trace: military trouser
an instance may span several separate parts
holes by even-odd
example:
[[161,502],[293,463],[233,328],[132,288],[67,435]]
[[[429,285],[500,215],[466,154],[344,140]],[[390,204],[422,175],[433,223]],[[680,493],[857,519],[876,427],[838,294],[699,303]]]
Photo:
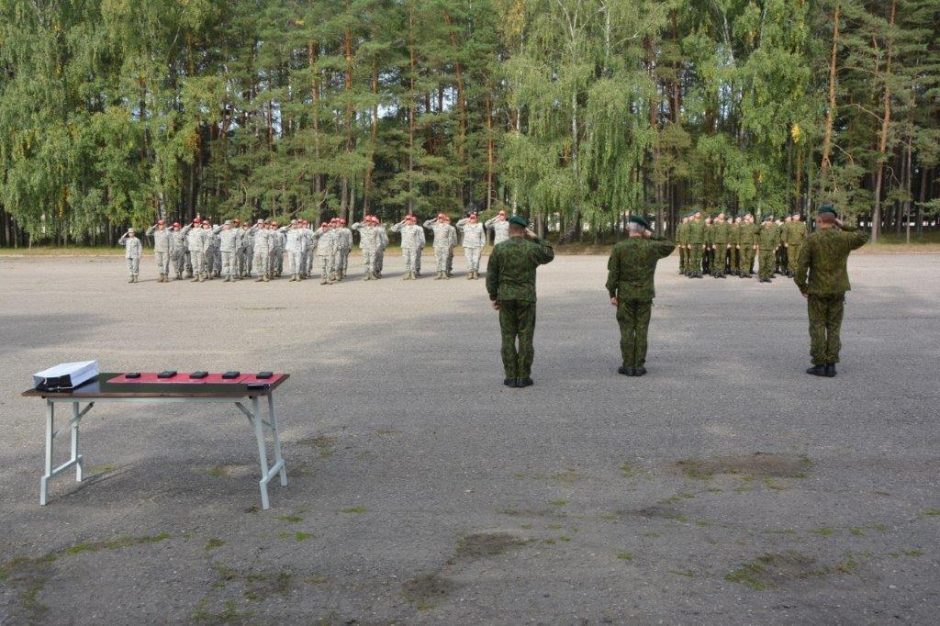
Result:
[[283,273],[284,249],[279,247],[272,251],[273,257],[270,269],[270,273],[279,276]]
[[193,275],[198,278],[202,276],[204,271],[204,253],[201,251],[190,250]]
[[221,251],[222,262],[221,263],[221,273],[224,278],[229,279],[233,279],[237,276],[235,269],[235,259],[236,253],[233,251]]
[[185,270],[187,273],[187,277],[192,277],[194,272],[191,250],[185,249],[183,255],[184,253],[184,260]]
[[449,246],[448,251],[447,257],[446,272],[449,276],[453,271],[454,248]]
[[807,299],[808,305],[809,331],[811,343],[811,358],[814,365],[834,364],[839,362],[839,354],[841,346],[840,334],[844,311],[845,294],[832,295],[808,295]]
[[287,267],[288,273],[292,276],[299,276],[302,272],[302,265],[301,261],[302,255],[300,251],[288,250],[287,255],[288,262]]
[[214,272],[215,268],[215,261],[214,250],[210,248],[203,253],[203,273],[207,276],[212,276]]
[[376,250],[366,247],[361,249],[361,252],[363,261],[363,265],[367,276],[376,272]]
[[620,344],[624,368],[635,368],[642,367],[645,363],[648,343],[647,339],[652,307],[652,301],[646,300],[621,300],[618,306],[616,317],[619,324],[621,337]]
[[701,273],[703,266],[703,254],[704,248],[703,244],[691,244],[691,248],[689,251],[689,257],[688,261],[689,265],[689,271],[695,273]]
[[158,272],[161,276],[169,274],[169,253],[161,251],[155,251],[154,254],[157,266]]
[[416,266],[418,256],[416,249],[410,248],[402,248],[401,250],[406,273],[415,272],[417,271]]
[[170,271],[175,272],[181,276],[185,268],[185,255],[183,250],[174,250],[170,252],[169,259],[169,267]]
[[270,255],[268,250],[256,249],[254,254],[253,263],[253,268],[256,272],[259,278],[263,278],[268,275]]
[[801,248],[801,244],[790,244],[788,250],[788,268],[791,273],[795,273],[797,269],[797,264]]
[[318,255],[318,260],[322,281],[328,281],[335,270],[333,263],[334,255]]
[[688,259],[689,255],[688,250],[683,246],[679,246],[679,269],[680,273],[686,273],[688,270]]
[[741,273],[749,276],[752,271],[756,252],[752,245],[749,245],[742,248],[741,252],[743,253],[741,268]]
[[780,246],[777,251],[776,258],[776,271],[782,273],[788,268],[788,259],[787,248]]
[[773,275],[775,267],[775,250],[771,250],[759,249],[759,279],[770,279]]
[[216,275],[220,274],[222,266],[222,256],[220,247],[214,247],[214,268]]
[[450,249],[446,247],[433,247],[436,263],[436,271],[439,273],[448,272],[448,258],[450,253]]
[[473,272],[478,272],[482,252],[482,248],[464,248],[464,252],[468,267],[468,271]]
[[734,275],[738,274],[740,270],[740,259],[742,251],[733,246],[729,251],[729,257],[730,273]]
[[416,248],[414,251],[414,271],[418,276],[421,271],[421,259],[423,251],[423,248]]
[[374,265],[376,274],[381,275],[384,265],[384,248],[376,250],[375,255],[375,260]]
[[501,331],[501,354],[506,378],[525,378],[531,376],[531,368],[534,357],[534,348],[533,343],[536,318],[536,304],[532,302],[513,300],[500,300],[499,318]]
[[299,273],[301,277],[306,277],[309,273],[309,250],[304,250],[300,252],[299,264]]
[[139,268],[140,256],[127,258],[127,264],[128,270],[130,275],[136,277],[139,273]]
[[344,276],[348,269],[348,260],[350,253],[350,248],[339,248],[339,265],[337,266],[337,270],[342,272]]

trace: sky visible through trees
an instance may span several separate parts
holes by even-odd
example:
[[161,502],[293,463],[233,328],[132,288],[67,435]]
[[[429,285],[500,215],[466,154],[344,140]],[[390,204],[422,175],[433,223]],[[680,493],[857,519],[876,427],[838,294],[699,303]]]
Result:
[[566,239],[595,238],[618,230],[628,213],[647,213],[666,233],[691,209],[761,214],[812,213],[821,200],[833,200],[844,215],[872,228],[873,236],[906,228],[908,214],[917,230],[940,214],[937,171],[940,158],[940,0],[0,0],[0,245],[110,243],[123,227],[148,225],[159,217],[187,222],[197,213],[214,218],[359,218],[370,212],[395,221],[405,213],[517,210]]

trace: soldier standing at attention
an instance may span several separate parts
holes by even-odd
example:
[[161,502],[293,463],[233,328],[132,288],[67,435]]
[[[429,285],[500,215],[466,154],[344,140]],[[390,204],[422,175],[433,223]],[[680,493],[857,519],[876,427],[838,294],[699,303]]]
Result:
[[628,226],[629,239],[614,245],[608,264],[608,278],[606,284],[611,304],[617,308],[616,317],[620,327],[621,339],[622,366],[618,369],[619,373],[628,376],[642,376],[646,374],[645,364],[647,349],[647,337],[654,295],[654,276],[658,260],[670,256],[676,244],[663,238],[653,238],[649,225],[641,216],[630,216]]
[[726,257],[730,247],[730,231],[728,223],[726,222],[724,213],[719,213],[712,225],[710,241],[712,249],[712,276],[716,278],[725,278]]
[[808,237],[801,249],[797,264],[794,280],[803,296],[807,299],[812,365],[806,373],[817,376],[835,377],[841,347],[840,334],[844,310],[845,293],[851,289],[847,272],[847,259],[851,251],[860,247],[866,243],[868,237],[855,228],[844,225],[837,217],[832,204],[824,204],[819,210],[816,219],[817,231]]
[[341,280],[346,277],[348,266],[348,260],[353,242],[352,232],[347,226],[347,221],[343,218],[338,218],[334,229],[334,233],[336,249],[336,276],[337,280]]
[[784,220],[777,219],[775,222],[778,233],[779,243],[776,255],[776,266],[774,272],[775,274],[788,275],[787,267],[788,265],[785,245],[787,233],[786,226],[791,219],[788,215]]
[[504,385],[511,387],[526,387],[532,385],[531,368],[534,357],[533,341],[536,318],[536,270],[539,265],[551,262],[554,257],[554,251],[548,242],[540,239],[527,226],[526,220],[520,216],[515,215],[508,220],[510,238],[494,247],[489,260],[486,281],[486,286],[493,308],[498,311],[501,331],[501,355],[505,372]]
[[462,245],[468,266],[468,280],[474,280],[478,278],[481,253],[486,241],[486,233],[483,225],[479,223],[477,213],[472,213],[466,218],[462,219],[457,222],[457,228],[463,235]]
[[219,246],[221,257],[221,274],[224,278],[224,282],[231,282],[235,281],[237,263],[236,258],[238,240],[240,236],[239,230],[235,228],[231,220],[226,220],[223,224],[221,230],[218,235],[219,239]]
[[680,253],[679,268],[679,274],[689,276],[689,252],[688,248],[689,216],[684,216],[676,231],[676,242],[679,248]]
[[703,255],[705,239],[705,228],[700,211],[696,211],[689,222],[688,241],[688,247],[689,277],[694,278],[702,278],[702,271]]
[[757,239],[758,229],[751,214],[746,214],[741,224],[738,236],[738,244],[740,247],[740,265],[738,275],[742,278],[750,278],[754,260],[754,256],[757,249]]
[[335,281],[333,262],[335,251],[335,239],[332,228],[333,222],[322,222],[320,226],[320,230],[316,231],[313,236],[316,248],[316,254],[319,261],[321,276],[321,285],[333,284]]
[[729,224],[729,273],[734,276],[738,276],[740,272],[741,255],[740,246],[741,218],[736,216]]
[[179,222],[174,222],[170,234],[170,251],[171,267],[176,271],[176,280],[181,280],[185,265],[186,255],[186,237],[192,226],[191,224],[181,229]]
[[141,241],[136,236],[135,229],[129,228],[127,232],[119,239],[118,244],[125,246],[125,257],[130,276],[128,282],[133,283],[138,282],[139,265],[142,249]]
[[759,281],[770,283],[774,273],[774,269],[776,258],[776,253],[780,245],[780,232],[773,220],[773,216],[769,215],[764,218],[762,227],[757,235],[759,254]]
[[384,257],[385,251],[389,244],[388,232],[385,225],[381,221],[381,220],[376,214],[373,218],[373,224],[378,230],[378,238],[379,244],[376,251],[374,267],[375,267],[375,279],[381,279],[384,265]]
[[496,216],[488,220],[484,223],[485,229],[493,231],[493,236],[494,246],[508,239],[509,237],[509,223],[507,220],[506,212],[502,210],[497,213]]
[[192,227],[187,236],[187,243],[190,254],[193,276],[190,282],[201,282],[203,267],[203,253],[205,236],[202,227],[202,220],[197,216],[193,222]]
[[805,241],[807,235],[806,224],[801,221],[801,217],[799,213],[795,213],[786,225],[787,231],[787,235],[785,245],[787,249],[788,265],[788,276],[794,277],[797,268],[797,264],[801,248]]
[[159,276],[158,282],[168,282],[170,250],[171,244],[169,231],[165,228],[165,223],[163,219],[159,219],[156,224],[147,229],[146,236],[152,236],[154,241],[154,254]]

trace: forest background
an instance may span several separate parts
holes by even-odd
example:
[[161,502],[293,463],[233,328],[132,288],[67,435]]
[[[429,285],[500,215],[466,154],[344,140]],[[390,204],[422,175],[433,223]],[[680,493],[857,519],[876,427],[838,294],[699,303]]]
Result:
[[193,216],[322,220],[339,214],[352,222],[371,212],[396,222],[404,213],[520,211],[564,240],[609,240],[631,212],[650,215],[659,231],[672,232],[679,217],[697,207],[712,211],[810,215],[823,199],[872,230],[873,240],[884,232],[935,228],[940,206],[937,171],[940,160],[940,0],[0,0],[0,246],[111,244],[127,226],[145,227],[159,218],[188,222]]

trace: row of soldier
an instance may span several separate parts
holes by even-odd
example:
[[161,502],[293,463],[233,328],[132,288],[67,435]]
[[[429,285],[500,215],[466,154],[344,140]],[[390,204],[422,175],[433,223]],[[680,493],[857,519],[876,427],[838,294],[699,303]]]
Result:
[[[267,282],[286,273],[290,275],[291,282],[305,280],[319,270],[322,284],[332,284],[346,277],[350,252],[353,246],[353,230],[358,232],[364,267],[363,280],[381,279],[385,251],[389,244],[388,230],[378,216],[370,215],[348,227],[342,218],[335,218],[315,228],[305,220],[294,220],[283,226],[272,220],[260,220],[254,225],[235,219],[216,225],[197,215],[193,222],[184,226],[177,222],[168,225],[161,219],[145,232],[153,239],[155,259],[159,276],[158,282],[169,282],[172,272],[179,281],[185,276],[195,283],[218,278],[230,282],[255,276],[257,282]],[[450,279],[453,271],[453,252],[458,243],[458,231],[462,236],[462,245],[466,259],[468,279],[478,279],[480,258],[487,241],[487,230],[494,232],[494,244],[508,239],[508,222],[504,211],[482,224],[474,212],[451,226],[449,217],[442,213],[418,225],[417,217],[410,214],[389,229],[401,235],[401,250],[405,265],[404,279],[411,280],[420,276],[422,251],[427,242],[425,229],[433,234],[432,245],[435,255],[437,279]],[[131,282],[137,282],[142,245],[132,227],[119,240],[125,252]]]
[[808,233],[806,225],[798,214],[775,220],[773,216],[766,215],[759,226],[751,214],[729,220],[723,212],[714,217],[704,217],[700,210],[684,217],[677,230],[676,241],[680,251],[680,273],[692,278],[702,278],[703,274],[709,274],[716,278],[724,278],[729,274],[748,279],[752,275],[755,261],[758,265],[758,275],[760,282],[770,282],[775,273],[793,277],[800,251]]

